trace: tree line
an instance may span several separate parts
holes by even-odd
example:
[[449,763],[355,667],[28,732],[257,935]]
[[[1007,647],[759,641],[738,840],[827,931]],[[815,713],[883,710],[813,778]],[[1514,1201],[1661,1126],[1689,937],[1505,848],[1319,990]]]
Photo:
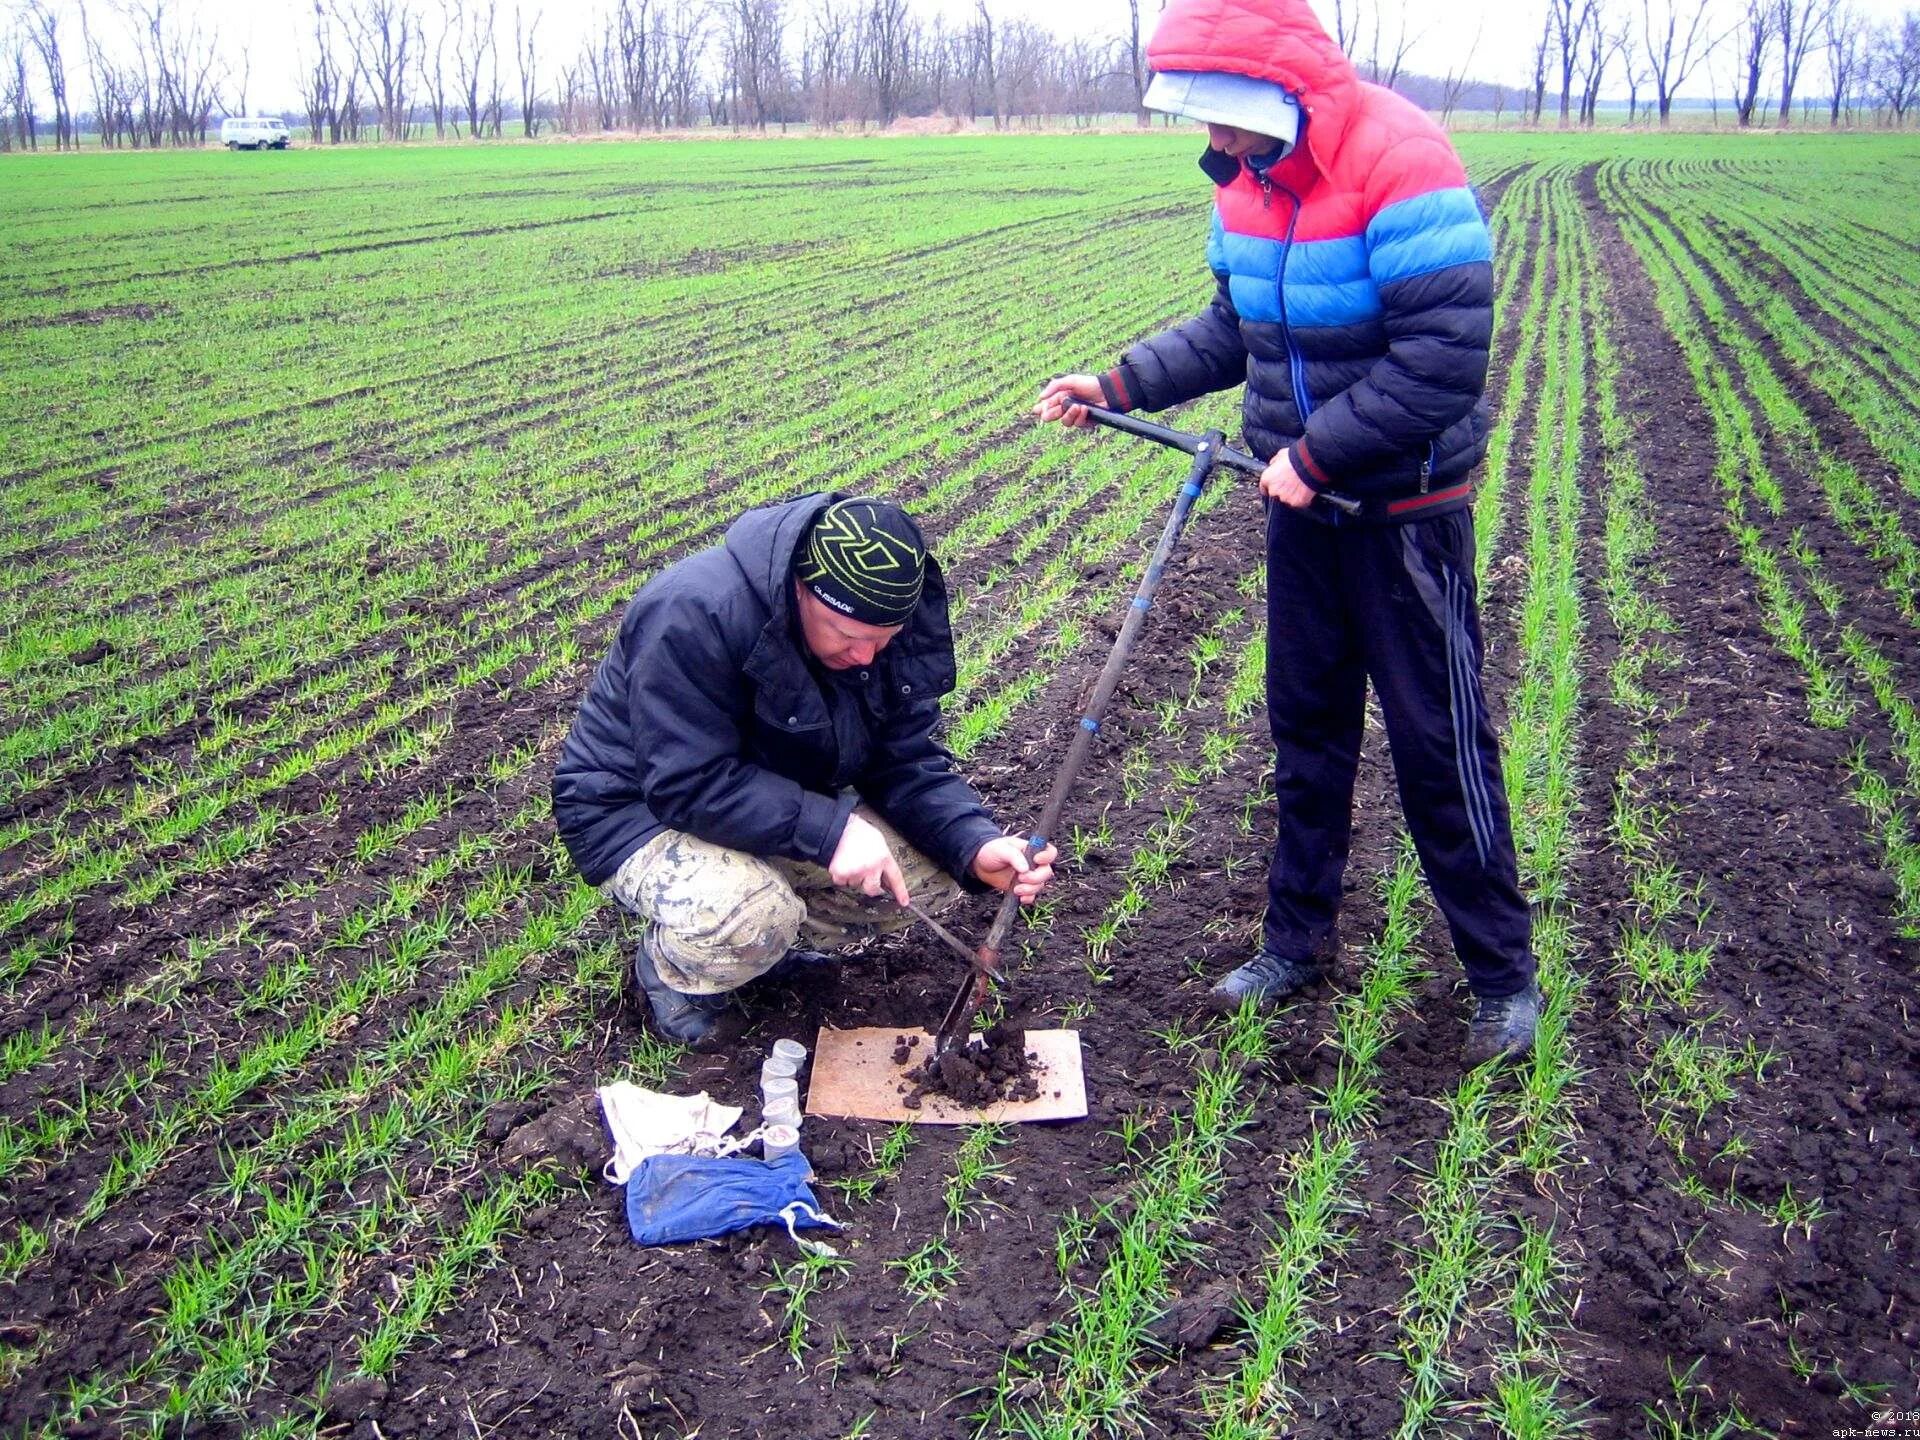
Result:
[[[1009,0],[976,0],[960,22],[916,10],[909,0],[606,0],[584,32],[553,48],[538,0],[300,0],[296,112],[281,112],[318,143],[651,131],[697,127],[888,126],[905,117],[942,116],[1005,127],[1128,114],[1144,126],[1145,42],[1157,17],[1157,0],[1116,0],[1113,34],[1062,36],[1003,11]],[[1603,92],[1628,95],[1628,122],[1669,123],[1678,93],[1707,84],[1716,116],[1723,99],[1739,126],[1823,115],[1827,123],[1907,122],[1920,96],[1920,10],[1872,25],[1852,0],[1540,0],[1529,73],[1509,83],[1475,76],[1480,34],[1441,76],[1415,68],[1424,43],[1459,11],[1414,0],[1333,0],[1332,34],[1365,75],[1450,118],[1466,110],[1563,127],[1596,124]],[[0,38],[0,148],[78,148],[84,134],[104,148],[204,145],[221,115],[247,115],[256,78],[249,44],[229,42],[186,0],[0,0],[9,4]],[[289,93],[286,76],[271,77],[280,100]]]

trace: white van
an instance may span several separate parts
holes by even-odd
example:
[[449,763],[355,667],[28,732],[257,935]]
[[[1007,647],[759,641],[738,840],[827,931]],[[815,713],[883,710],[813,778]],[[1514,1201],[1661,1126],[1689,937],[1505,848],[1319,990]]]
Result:
[[286,149],[290,141],[290,132],[284,121],[276,117],[231,117],[223,120],[221,128],[221,141],[229,150],[267,148]]

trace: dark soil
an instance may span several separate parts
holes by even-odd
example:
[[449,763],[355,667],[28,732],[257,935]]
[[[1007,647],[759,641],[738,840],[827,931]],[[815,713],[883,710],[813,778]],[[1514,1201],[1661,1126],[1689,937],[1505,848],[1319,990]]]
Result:
[[[979,1038],[972,1038],[936,1057],[930,1054],[908,1069],[903,1104],[917,1110],[925,1094],[937,1094],[964,1106],[980,1108],[1003,1101],[1031,1100],[1038,1097],[1040,1073],[1034,1068],[1039,1056],[1025,1049],[1025,1030],[1002,1021]],[[907,1068],[917,1043],[900,1036],[893,1053],[895,1063]]]
[[[1135,1128],[1151,1150],[1191,1102],[1193,1053],[1167,1045],[1170,1024],[1196,1029],[1207,986],[1257,944],[1272,809],[1241,810],[1270,763],[1260,719],[1225,722],[1219,674],[1169,726],[1158,703],[1190,692],[1192,637],[1234,607],[1247,610],[1233,644],[1260,630],[1260,599],[1235,585],[1260,559],[1260,507],[1244,490],[1190,526],[1065,821],[1082,827],[1046,922],[1016,932],[1023,1010],[1038,1024],[1073,1015],[1088,1058],[1088,1119],[1015,1129],[957,1225],[944,1197],[961,1136],[928,1126],[868,1204],[834,1186],[869,1174],[888,1126],[810,1118],[804,1143],[849,1269],[811,1296],[803,1355],[788,1358],[774,1277],[796,1252],[774,1228],[652,1251],[630,1244],[619,1191],[592,1178],[605,1152],[591,1091],[641,1040],[612,993],[584,997],[562,1039],[518,1057],[522,1087],[470,1117],[478,1158],[451,1174],[412,1154],[370,1185],[406,1185],[429,1229],[457,1229],[481,1177],[530,1164],[580,1177],[473,1261],[424,1339],[381,1380],[349,1380],[342,1359],[424,1259],[419,1250],[373,1257],[305,1327],[279,1341],[254,1414],[201,1423],[189,1435],[229,1437],[303,1406],[332,1369],[322,1433],[371,1440],[419,1436],[960,1436],[1011,1352],[1049,1373],[1047,1340],[1077,1312],[1106,1259],[1138,1165],[1122,1135]],[[1584,515],[1583,850],[1570,899],[1587,993],[1567,1039],[1580,1068],[1577,1153],[1555,1182],[1494,1193],[1499,1245],[1520,1219],[1552,1232],[1565,1262],[1562,1396],[1596,1437],[1651,1434],[1647,1413],[1695,1361],[1705,1434],[1727,1406],[1779,1436],[1820,1436],[1870,1419],[1843,1385],[1873,1386],[1890,1407],[1920,1392],[1920,1196],[1920,1054],[1909,1018],[1917,956],[1889,919],[1892,885],[1844,788],[1850,735],[1811,727],[1796,671],[1768,642],[1712,483],[1712,432],[1632,254],[1587,189],[1633,389],[1628,404],[1661,529],[1660,596],[1679,621],[1670,685],[1684,704],[1660,734],[1655,780],[1675,808],[1670,849],[1700,881],[1717,955],[1704,998],[1730,1041],[1750,1038],[1779,1057],[1682,1156],[1653,1132],[1634,1082],[1672,1023],[1631,1006],[1612,951],[1626,914],[1622,869],[1604,834],[1612,781],[1635,737],[1606,696],[1613,637],[1598,598],[1598,479]],[[1380,1058],[1381,1118],[1361,1139],[1348,1250],[1315,1279],[1307,1366],[1293,1374],[1292,1434],[1372,1440],[1399,1427],[1398,1315],[1421,1234],[1411,1208],[1445,1126],[1468,1007],[1442,926],[1430,920],[1419,944],[1428,971]],[[277,1016],[229,1019],[223,986],[290,952],[311,953],[319,977],[361,959],[327,943],[342,914],[422,855],[497,822],[550,778],[541,764],[515,793],[476,799],[397,856],[312,899],[265,905],[274,887],[342,860],[360,829],[399,813],[421,785],[353,790],[334,830],[302,829],[291,849],[152,908],[77,914],[76,972],[33,992],[49,1015],[143,973],[181,939],[264,905],[260,941],[213,954],[206,979],[175,1001],[123,1007],[97,1033],[99,1063],[188,1028],[212,1037],[155,1080],[142,1106],[174,1099],[236,1037],[258,1036]],[[45,1346],[0,1396],[0,1433],[37,1432],[67,1378],[138,1363],[168,1299],[160,1277],[230,1225],[223,1162],[280,1114],[278,1090],[0,1292],[0,1347]],[[1256,1107],[1226,1156],[1210,1214],[1146,1330],[1145,1432],[1204,1435],[1202,1397],[1246,1355],[1238,1303],[1258,1301],[1285,1164],[1313,1130],[1317,1094],[1333,1079],[1336,983],[1277,1015],[1272,1052],[1243,1076]],[[745,994],[749,1034],[725,1053],[683,1058],[670,1088],[750,1102],[765,1045],[835,1027],[933,1023],[952,992],[953,958],[909,931],[801,980],[759,983]],[[1098,625],[1013,727],[969,759],[968,773],[1010,826],[1036,813],[1106,645]],[[1371,724],[1363,742],[1342,932],[1357,950],[1380,933],[1374,879],[1392,864],[1399,822],[1390,757]],[[1102,974],[1094,975],[1080,938],[1124,890],[1130,851],[1179,794],[1197,802],[1167,885],[1121,934]],[[563,693],[512,689],[461,710],[457,737],[419,784],[477,777],[491,748],[544,734],[569,708]],[[5,1222],[60,1220],[82,1208],[123,1140],[112,1116],[91,1149],[9,1183]],[[1497,713],[1512,682],[1512,554],[1522,550],[1518,460],[1487,599],[1488,683]],[[1016,1030],[928,1080],[977,1104],[1036,1082]],[[1496,1378],[1478,1297],[1453,1354],[1463,1431]],[[911,1301],[896,1265],[939,1235],[960,1271],[939,1301]],[[387,1036],[381,1015],[356,1017],[305,1082],[340,1079]],[[1870,595],[1878,570],[1829,527],[1803,515],[1848,594]],[[1756,1212],[1788,1187],[1826,1209],[1809,1230],[1784,1231]],[[1056,1216],[1096,1217],[1089,1254],[1060,1274]],[[578,957],[560,946],[499,998],[517,1007]],[[558,889],[551,855],[531,841],[499,857]],[[969,585],[1006,562],[1011,538],[954,576]],[[1690,1173],[1744,1203],[1703,1203],[1678,1188]],[[1239,739],[1218,770],[1201,764],[1213,733]],[[445,982],[436,969],[391,1003],[404,1007]],[[1144,789],[1125,774],[1136,746],[1153,761]],[[623,939],[605,912],[583,943]],[[111,1434],[111,1421],[81,1418],[69,1434]],[[0,1086],[11,1115],[32,1097]],[[895,1062],[926,1069],[912,1045]]]
[[95,326],[118,320],[148,321],[175,313],[172,304],[135,303],[131,304],[102,306],[67,312],[26,322],[31,327],[78,326]]

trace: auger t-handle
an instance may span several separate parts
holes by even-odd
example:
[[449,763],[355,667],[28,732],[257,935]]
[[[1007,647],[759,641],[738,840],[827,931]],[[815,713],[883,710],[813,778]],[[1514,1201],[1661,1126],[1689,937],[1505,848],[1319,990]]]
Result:
[[[1084,402],[1076,402],[1083,404],[1090,418],[1097,424],[1174,448],[1193,455],[1208,437],[1186,432]],[[1247,453],[1220,444],[1214,455],[1214,464],[1257,477],[1264,473],[1267,465]],[[1348,496],[1322,490],[1316,492],[1316,498],[1347,514],[1358,516],[1362,511],[1362,504]]]

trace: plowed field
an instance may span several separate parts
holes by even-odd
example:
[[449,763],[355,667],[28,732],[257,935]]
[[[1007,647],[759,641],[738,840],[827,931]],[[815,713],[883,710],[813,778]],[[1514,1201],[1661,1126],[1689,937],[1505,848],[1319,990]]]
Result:
[[[841,1255],[807,1262],[779,1230],[664,1250],[629,1242],[619,1192],[539,1141],[615,1077],[750,1104],[765,1044],[829,1025],[933,1023],[957,977],[949,954],[910,931],[811,981],[757,986],[744,1049],[703,1058],[649,1041],[618,1002],[633,931],[571,873],[546,813],[555,750],[627,596],[751,505],[828,486],[893,495],[919,514],[956,588],[961,671],[947,738],[1010,826],[1033,817],[1185,468],[1168,450],[1027,424],[1033,390],[1199,308],[1208,195],[1189,136],[1108,136],[13,158],[0,167],[0,676],[0,1430],[30,1436],[1090,1436],[1825,1436],[1881,1422],[1920,1431],[1920,1058],[1913,1013],[1920,926],[1920,142],[1900,137],[1462,137],[1496,235],[1495,437],[1475,511],[1487,668],[1549,1007],[1537,1055],[1518,1072],[1462,1072],[1466,993],[1403,836],[1384,736],[1367,731],[1337,986],[1272,1016],[1206,1017],[1204,988],[1256,945],[1270,840],[1259,500],[1224,477],[1203,499],[1070,812],[1061,884],[1021,936],[1020,987],[1035,1015],[1083,1034],[1092,1116],[1075,1124],[942,1130],[810,1120],[806,1142]],[[1174,418],[1231,426],[1231,395]]]

